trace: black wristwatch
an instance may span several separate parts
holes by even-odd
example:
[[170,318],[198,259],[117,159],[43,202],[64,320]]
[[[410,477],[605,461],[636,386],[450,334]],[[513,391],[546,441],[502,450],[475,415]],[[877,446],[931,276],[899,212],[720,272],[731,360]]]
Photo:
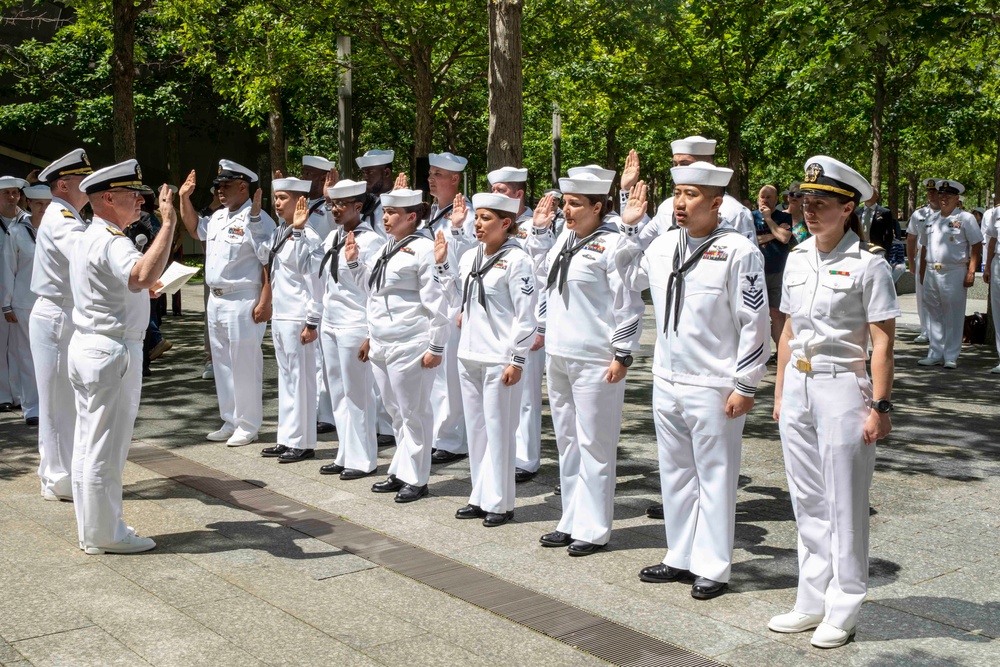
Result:
[[616,353],[614,359],[621,364],[627,368],[631,366],[634,360],[631,354],[627,353],[624,354],[620,353]]
[[886,399],[872,401],[871,408],[880,413],[887,413],[891,412],[894,408],[893,404],[890,400]]

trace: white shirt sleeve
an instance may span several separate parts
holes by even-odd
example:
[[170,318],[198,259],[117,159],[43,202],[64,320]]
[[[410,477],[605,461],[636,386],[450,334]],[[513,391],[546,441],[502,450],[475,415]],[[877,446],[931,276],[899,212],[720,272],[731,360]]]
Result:
[[127,289],[132,270],[136,262],[143,257],[135,247],[132,241],[123,235],[119,236],[115,235],[106,246],[106,254],[108,266],[113,274]]
[[639,292],[630,289],[625,285],[617,268],[617,255],[623,244],[629,241],[619,234],[613,244],[609,238],[609,254],[607,258],[607,275],[610,289],[614,295],[613,312],[616,325],[610,343],[614,351],[628,353],[638,348],[645,305]]
[[508,344],[508,358],[511,364],[521,367],[526,363],[526,357],[534,340],[536,325],[537,291],[535,287],[534,269],[530,258],[522,256],[511,262],[507,282],[514,310],[514,319]]
[[759,251],[751,250],[732,263],[728,282],[730,305],[734,324],[739,332],[737,364],[734,370],[736,393],[749,397],[754,396],[757,386],[767,372],[766,363],[770,355],[770,323],[763,266],[763,257]]
[[886,261],[872,261],[868,264],[863,281],[863,300],[868,323],[879,322],[899,317],[901,313],[898,303],[891,268]]

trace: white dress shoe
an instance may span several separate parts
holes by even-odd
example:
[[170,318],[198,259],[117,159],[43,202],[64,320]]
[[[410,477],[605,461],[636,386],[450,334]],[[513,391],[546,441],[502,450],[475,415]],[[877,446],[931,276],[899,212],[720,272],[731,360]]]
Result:
[[806,631],[815,628],[821,624],[823,618],[822,614],[815,615],[801,613],[793,610],[793,611],[775,616],[771,618],[768,624],[768,628],[774,632],[785,633],[797,633]]
[[235,431],[224,427],[216,431],[207,434],[206,439],[215,442],[226,442],[232,437]]
[[939,358],[934,358],[929,357],[918,360],[918,365],[925,366],[933,366],[942,365],[943,360]]
[[811,643],[814,647],[821,648],[835,648],[845,645],[855,634],[855,628],[853,627],[848,630],[838,628],[828,623],[822,622],[816,629],[811,639]]
[[957,361],[954,361],[950,360],[943,363],[943,367],[947,369],[956,369],[957,367]]
[[73,500],[72,496],[65,496],[49,492],[42,492],[41,497],[46,501],[58,502],[61,501],[72,502]]
[[999,364],[993,368],[989,371],[992,374],[1000,374],[1000,364]]
[[117,554],[125,554],[145,552],[151,550],[156,547],[155,541],[150,538],[141,537],[131,532],[123,539],[111,545],[103,547],[88,547],[84,548],[85,553],[89,555],[101,555],[106,553]]
[[235,447],[247,445],[257,441],[258,436],[255,432],[254,434],[242,435],[234,435],[227,440],[227,446],[231,447]]
[[925,344],[929,342],[928,336],[922,333],[914,339],[914,343],[916,343]]

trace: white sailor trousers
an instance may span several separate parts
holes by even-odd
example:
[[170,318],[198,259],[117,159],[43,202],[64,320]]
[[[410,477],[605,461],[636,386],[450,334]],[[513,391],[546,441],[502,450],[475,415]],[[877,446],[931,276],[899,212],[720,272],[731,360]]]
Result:
[[371,363],[362,362],[358,357],[358,351],[368,336],[367,328],[338,328],[324,321],[321,327],[322,354],[326,372],[339,444],[335,463],[349,469],[371,472],[377,467],[376,414],[373,371]]
[[293,449],[316,449],[316,419],[317,391],[315,369],[318,340],[305,345],[301,341],[301,334],[305,323],[300,320],[272,320],[271,325],[273,343],[278,369],[278,417],[277,442]]
[[19,403],[21,399],[19,380],[19,371],[16,357],[14,353],[15,336],[14,332],[16,325],[8,322],[0,315],[0,403]]
[[426,340],[411,344],[382,346],[372,340],[369,358],[373,365],[373,372],[387,411],[392,419],[394,434],[396,438],[396,450],[387,472],[407,484],[419,486],[427,484],[430,472],[434,419],[433,407],[431,403],[431,391],[437,369],[423,368],[421,364],[427,349]]
[[867,590],[869,557],[869,493],[877,448],[864,444],[863,425],[870,411],[873,386],[863,370],[833,374],[802,373],[790,363],[785,372],[779,426],[788,483],[798,530],[799,579],[795,610],[802,613],[824,616],[824,621],[842,629],[853,628]]
[[102,335],[75,331],[69,344],[69,377],[74,391],[77,409],[72,485],[79,540],[84,547],[107,547],[125,538],[128,530],[122,515],[122,476],[132,435],[141,393],[142,347],[141,334],[128,341]]
[[924,285],[924,306],[928,317],[929,358],[942,359],[946,361],[957,361],[961,350],[967,295],[967,291],[963,284],[968,267],[961,265],[946,265],[941,269],[934,269],[929,265],[926,271]]
[[16,365],[18,384],[20,391],[22,409],[24,418],[37,417],[39,413],[37,388],[34,369],[33,358],[30,343],[30,309],[15,308],[13,312],[18,321],[12,325],[11,331],[9,356],[14,358],[16,363],[11,365],[12,372]]
[[736,501],[745,415],[734,419],[725,416],[725,406],[732,392],[730,388],[706,387],[677,383],[653,376],[653,415],[657,438],[665,530],[668,551],[662,563],[719,582],[729,582],[734,539]]
[[1000,253],[994,256],[991,268],[990,293],[990,299],[995,332],[995,345],[999,356],[1000,354]]
[[457,454],[467,453],[468,449],[462,403],[462,392],[457,353],[461,332],[456,323],[452,322],[449,325],[449,334],[441,364],[437,367],[432,390],[431,399],[434,411],[434,438],[433,447]]
[[625,380],[610,385],[605,379],[610,362],[581,360],[549,355],[547,362],[547,376],[549,399],[559,456],[562,514],[557,530],[571,535],[573,539],[601,545],[610,540],[616,479],[616,454],[620,432],[624,397]]
[[29,332],[38,396],[38,441],[40,457],[39,473],[42,494],[53,494],[67,498],[72,495],[71,477],[73,462],[73,444],[77,413],[73,388],[69,379],[69,345],[74,329],[71,316],[73,306],[56,302],[46,297],[39,297],[34,304],[30,317]]
[[327,377],[325,357],[325,351],[321,343],[316,349],[315,358],[316,361],[315,366],[317,393],[317,406],[316,411],[317,421],[332,424],[334,423],[334,409],[330,386]]
[[[924,285],[919,279],[919,270],[915,275],[915,285],[916,305],[920,328],[920,333],[924,335],[928,334],[927,318],[926,307],[924,303]],[[916,250],[916,258],[920,257],[922,247],[918,242]]]
[[519,411],[519,422],[516,434],[516,450],[515,467],[531,472],[536,472],[540,465],[542,402],[542,381],[545,362],[545,348],[534,351],[528,351],[525,357],[521,380],[519,384],[523,385],[521,392]]
[[473,487],[468,504],[480,507],[487,512],[502,514],[513,510],[515,503],[515,435],[518,424],[519,408],[523,379],[513,386],[504,386],[501,376],[508,365],[459,360],[466,430],[469,435],[469,460]]
[[251,314],[258,297],[255,287],[219,296],[210,293],[208,305],[208,325],[216,387],[221,417],[227,428],[232,428],[237,436],[256,436],[262,422],[263,356],[261,346],[266,327],[265,323],[255,323]]

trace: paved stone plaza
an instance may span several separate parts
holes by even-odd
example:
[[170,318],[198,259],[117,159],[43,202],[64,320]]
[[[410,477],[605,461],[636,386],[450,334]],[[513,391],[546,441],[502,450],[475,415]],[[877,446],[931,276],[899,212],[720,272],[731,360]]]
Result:
[[[789,665],[1000,665],[1000,378],[987,372],[997,361],[991,346],[965,347],[957,372],[915,366],[926,349],[913,344],[913,296],[905,296],[898,340],[894,432],[880,445],[872,493],[871,587],[854,643],[828,652],[809,647],[809,634],[780,636],[766,629],[769,616],[792,608],[796,578],[795,533],[776,426],[771,419],[773,369],[747,422],[737,517],[737,546],[730,593],[707,603],[690,598],[690,584],[640,584],[637,571],[662,559],[665,547],[662,524],[645,518],[644,509],[659,498],[655,443],[650,416],[650,309],[643,351],[629,375],[619,461],[614,533],[608,549],[588,558],[569,558],[563,549],[543,549],[536,539],[554,528],[559,512],[554,439],[546,417],[542,473],[519,487],[515,522],[495,529],[452,518],[469,494],[468,461],[433,468],[429,498],[406,506],[370,492],[371,478],[348,482],[318,475],[318,467],[334,458],[336,439],[323,437],[315,460],[285,466],[259,456],[260,447],[274,443],[277,388],[269,335],[265,343],[265,423],[260,442],[240,449],[204,441],[204,434],[219,427],[213,382],[201,379],[201,285],[185,287],[186,316],[164,318],[164,334],[176,344],[145,382],[135,441],[157,448],[475,568],[724,664],[738,666]],[[1,414],[0,428],[0,665],[247,665],[604,665],[589,654],[248,510],[240,509],[132,461],[125,469],[125,512],[128,523],[159,543],[154,552],[132,556],[85,556],[78,548],[72,504],[41,501],[37,479],[36,433],[11,413]],[[394,449],[380,449],[381,472]]]

